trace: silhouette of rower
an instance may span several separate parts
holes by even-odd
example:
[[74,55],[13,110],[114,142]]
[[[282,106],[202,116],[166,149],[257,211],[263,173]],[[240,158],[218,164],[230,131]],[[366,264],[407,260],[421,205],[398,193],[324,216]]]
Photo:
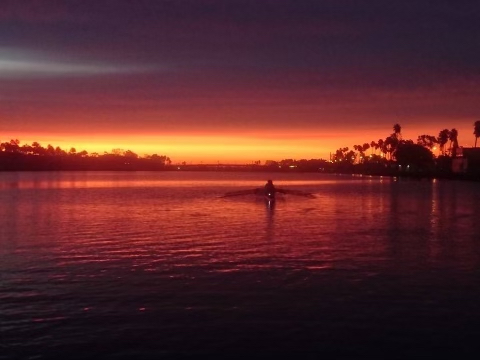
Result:
[[272,180],[269,179],[265,185],[264,187],[265,193],[265,194],[268,198],[273,199],[275,198],[275,194],[277,190],[273,184]]

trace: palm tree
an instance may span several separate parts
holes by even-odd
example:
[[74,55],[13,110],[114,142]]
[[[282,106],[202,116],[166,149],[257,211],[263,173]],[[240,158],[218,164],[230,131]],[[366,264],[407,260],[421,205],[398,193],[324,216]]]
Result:
[[447,129],[443,129],[445,130],[440,131],[438,137],[438,143],[439,143],[442,154],[445,155],[445,145],[448,141],[450,136],[450,131]]
[[387,151],[389,154],[389,158],[391,161],[397,148],[399,143],[399,141],[395,134],[392,134],[392,135],[386,138],[384,142],[384,146],[385,146]]
[[377,143],[378,147],[379,148],[381,153],[385,154],[386,152],[385,146],[384,145],[384,141],[383,139],[379,139]]
[[477,147],[477,140],[479,136],[480,138],[480,120],[477,120],[474,124],[474,133],[473,133],[475,136],[475,147]]
[[397,139],[401,139],[401,127],[398,123],[393,126],[394,134]]
[[452,157],[456,157],[456,155],[458,147],[458,131],[454,128],[450,131],[449,135],[450,145],[450,153]]
[[373,140],[370,144],[371,151],[372,155],[375,148],[375,150],[378,149],[378,146],[376,142],[374,141]]

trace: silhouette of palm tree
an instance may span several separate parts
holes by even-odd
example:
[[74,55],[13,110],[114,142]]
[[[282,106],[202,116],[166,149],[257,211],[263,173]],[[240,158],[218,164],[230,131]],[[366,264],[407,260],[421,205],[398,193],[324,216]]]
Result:
[[475,136],[475,147],[477,147],[477,140],[479,136],[480,138],[480,120],[476,120],[474,124],[474,133],[473,133]]
[[391,161],[397,148],[399,143],[399,141],[395,134],[392,134],[392,135],[386,138],[384,142],[384,145],[386,149],[386,151],[389,155],[389,158]]
[[450,136],[450,131],[447,129],[443,129],[445,130],[440,131],[438,137],[438,143],[439,143],[442,154],[445,155],[445,145],[448,141]]
[[393,128],[395,137],[398,139],[401,139],[401,126],[397,123],[398,124],[394,124]]
[[377,143],[378,148],[379,148],[381,153],[385,154],[386,153],[386,149],[385,146],[384,141],[383,139],[379,139]]
[[452,157],[456,157],[456,155],[458,147],[458,131],[454,128],[450,131],[449,135],[450,145],[450,152]]

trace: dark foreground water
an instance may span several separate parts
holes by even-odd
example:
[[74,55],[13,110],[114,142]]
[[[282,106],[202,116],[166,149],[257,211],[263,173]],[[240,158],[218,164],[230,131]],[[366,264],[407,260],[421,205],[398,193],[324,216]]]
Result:
[[[251,356],[344,357],[377,356],[383,358],[444,355],[462,357],[480,354],[480,187],[478,183],[446,181],[396,181],[389,178],[378,178],[308,174],[197,173],[169,172],[152,173],[54,172],[50,173],[0,173],[0,359],[47,358],[152,359],[185,356],[217,355],[221,358]],[[315,192],[315,199],[287,195],[272,208],[253,196],[219,198],[225,192],[259,187],[271,176],[278,187]]]

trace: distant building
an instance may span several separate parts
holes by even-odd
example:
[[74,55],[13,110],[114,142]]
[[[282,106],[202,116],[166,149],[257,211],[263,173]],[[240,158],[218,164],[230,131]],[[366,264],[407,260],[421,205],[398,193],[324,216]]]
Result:
[[452,159],[452,172],[457,173],[473,173],[477,174],[480,173],[480,148],[467,148],[459,147],[456,157]]

